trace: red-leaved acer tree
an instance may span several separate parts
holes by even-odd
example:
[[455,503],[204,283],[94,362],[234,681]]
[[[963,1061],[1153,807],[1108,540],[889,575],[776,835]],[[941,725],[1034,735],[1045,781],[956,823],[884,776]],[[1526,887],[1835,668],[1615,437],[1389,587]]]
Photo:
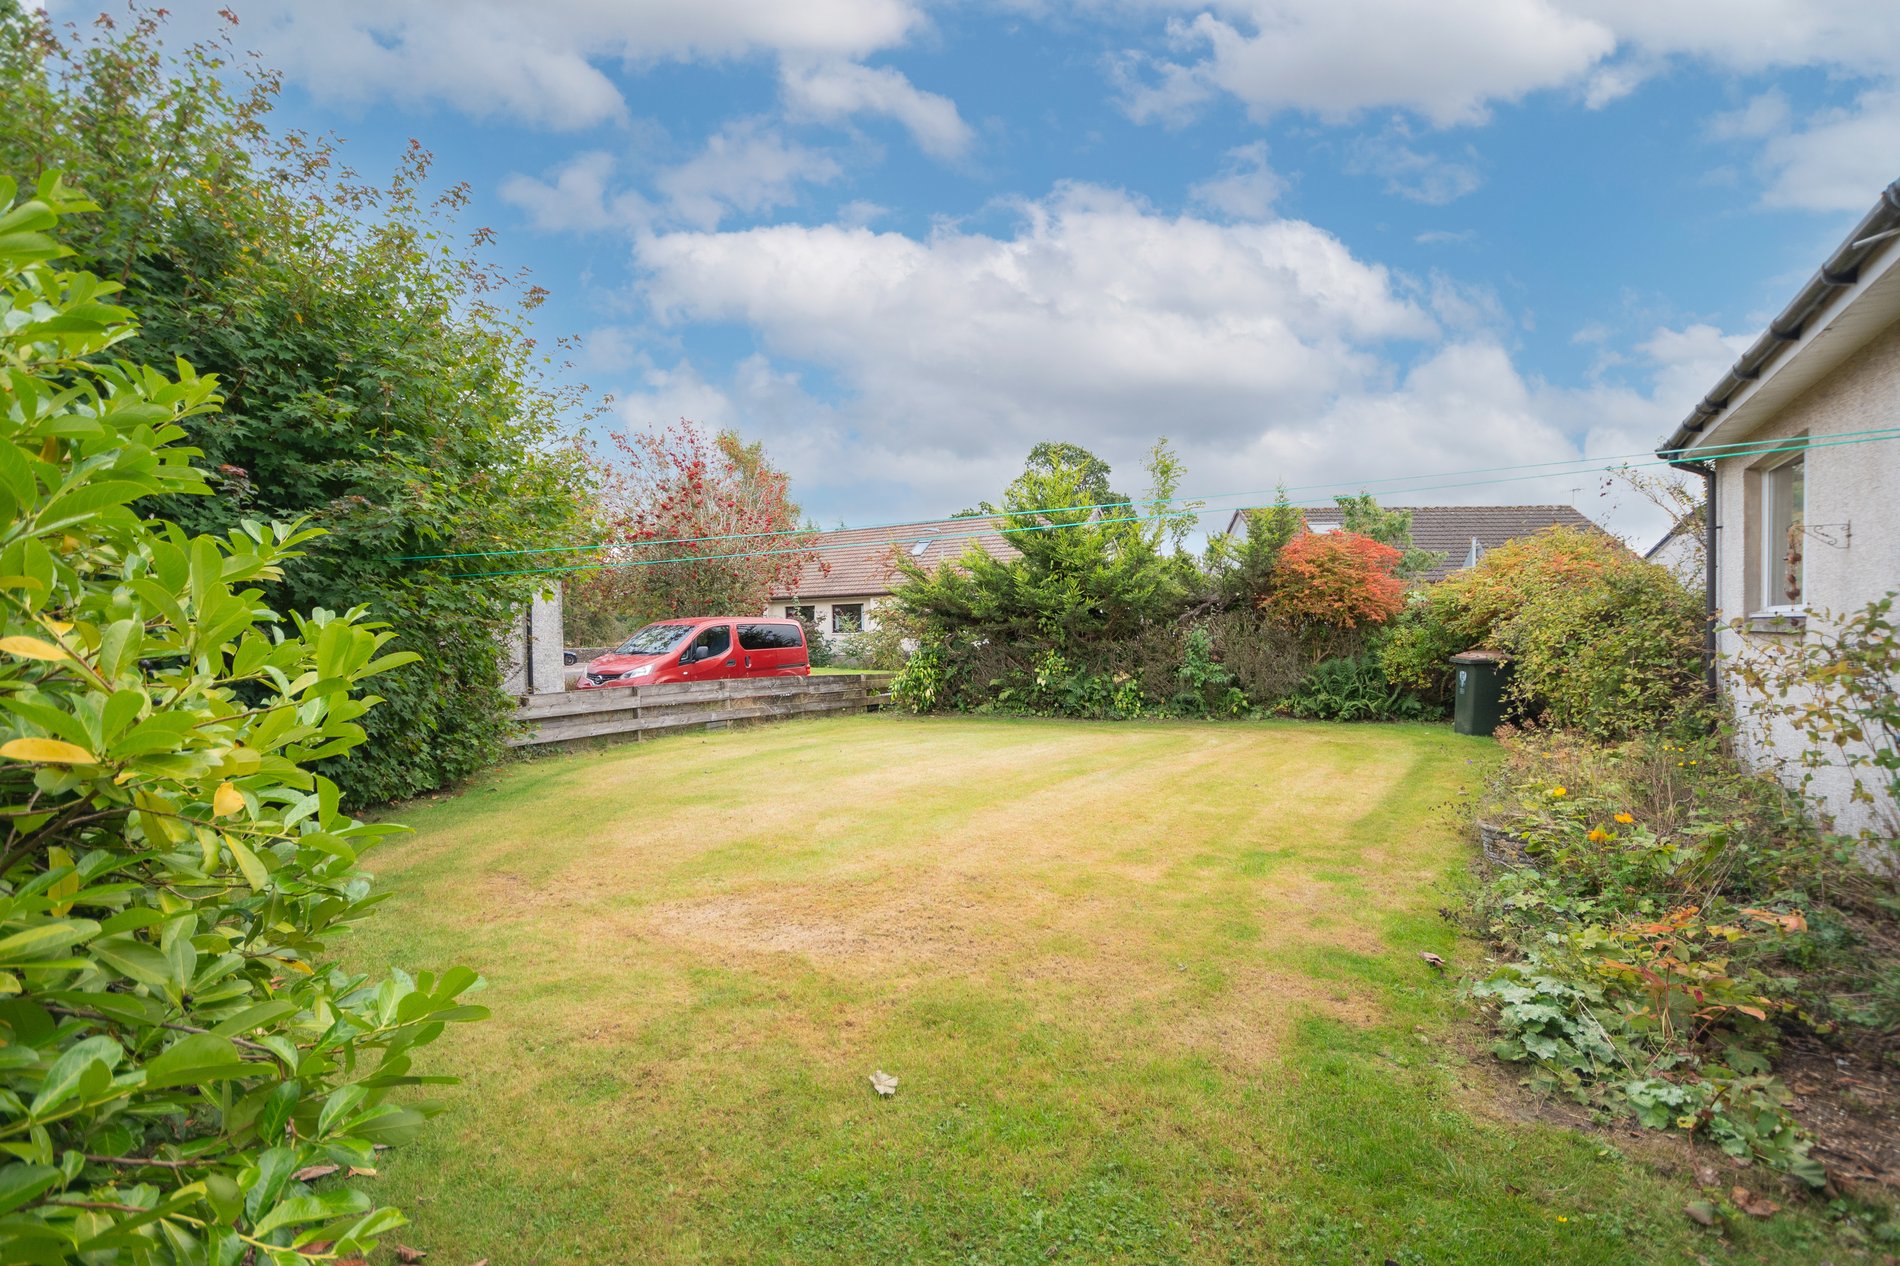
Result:
[[573,587],[573,631],[629,629],[651,620],[684,615],[759,614],[773,594],[787,592],[803,567],[820,559],[812,547],[816,536],[802,524],[799,507],[790,499],[788,477],[768,461],[760,442],[748,444],[730,429],[710,433],[698,423],[684,419],[660,431],[612,435],[607,446],[594,455],[596,540],[608,543],[600,555],[600,568]]
[[1289,627],[1304,629],[1354,629],[1388,621],[1400,611],[1404,600],[1404,582],[1395,574],[1402,551],[1355,532],[1309,533],[1295,535],[1283,546],[1260,606]]

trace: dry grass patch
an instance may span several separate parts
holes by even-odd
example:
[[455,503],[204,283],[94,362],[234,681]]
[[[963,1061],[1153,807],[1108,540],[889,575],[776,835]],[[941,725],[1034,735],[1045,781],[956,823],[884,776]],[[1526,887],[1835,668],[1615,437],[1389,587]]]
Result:
[[[389,1194],[417,1210],[413,1241],[451,1262],[1290,1262],[1499,1262],[1680,1260],[1692,1244],[1672,1188],[1557,1130],[1476,1120],[1456,1104],[1458,1072],[1418,1039],[1456,1024],[1450,992],[1416,960],[1421,949],[1456,956],[1455,934],[1433,913],[1468,847],[1440,806],[1476,781],[1490,746],[1429,727],[1049,723],[876,717],[786,724],[523,764],[405,815],[419,827],[379,862],[393,899],[358,953],[468,962],[486,974],[495,1020],[445,1042],[434,1062],[468,1074],[444,1123],[386,1168]],[[896,1099],[877,1100],[866,1078],[880,1068],[901,1078]]]

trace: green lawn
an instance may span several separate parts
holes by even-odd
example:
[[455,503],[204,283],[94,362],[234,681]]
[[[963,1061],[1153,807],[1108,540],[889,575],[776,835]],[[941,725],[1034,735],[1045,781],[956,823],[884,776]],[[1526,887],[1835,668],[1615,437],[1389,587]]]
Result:
[[[467,1076],[421,1143],[385,1157],[380,1193],[415,1219],[396,1239],[431,1251],[430,1263],[889,1262],[1586,1263],[1813,1260],[1824,1229],[1815,1217],[1786,1215],[1718,1237],[1681,1216],[1692,1191],[1590,1136],[1523,1122],[1493,1103],[1496,1082],[1455,1053],[1471,1023],[1419,950],[1467,963],[1474,952],[1437,914],[1470,849],[1446,806],[1475,782],[1492,749],[1438,727],[1047,723],[875,717],[821,720],[674,739],[509,767],[456,796],[404,810],[417,831],[378,854],[374,867],[393,898],[354,940],[362,962],[476,966],[496,1018],[445,1037],[427,1063]],[[878,1100],[867,1078],[880,1069],[901,1079],[895,1099]]]

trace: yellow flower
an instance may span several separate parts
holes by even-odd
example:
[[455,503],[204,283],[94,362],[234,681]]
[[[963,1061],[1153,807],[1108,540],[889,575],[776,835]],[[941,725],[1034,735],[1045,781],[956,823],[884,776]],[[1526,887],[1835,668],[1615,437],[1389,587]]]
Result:
[[1676,1123],[1678,1127],[1687,1130],[1692,1130],[1695,1126],[1698,1118],[1688,1115],[1678,1117]]
[[1595,827],[1589,832],[1587,837],[1590,842],[1597,844],[1602,844],[1614,838],[1612,833],[1600,827]]
[[1560,1215],[1555,1219],[1558,1223],[1566,1223],[1570,1220],[1566,1216]]
[[1550,790],[1549,795],[1553,797],[1561,797],[1567,795],[1567,787],[1563,786],[1557,786]]
[[1632,824],[1635,820],[1632,814],[1625,812],[1614,815],[1614,820],[1621,824]]

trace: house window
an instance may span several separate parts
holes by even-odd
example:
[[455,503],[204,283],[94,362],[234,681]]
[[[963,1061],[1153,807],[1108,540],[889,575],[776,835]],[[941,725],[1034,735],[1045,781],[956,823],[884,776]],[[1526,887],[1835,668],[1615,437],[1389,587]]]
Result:
[[804,623],[810,623],[815,621],[815,606],[790,604],[783,607],[783,613],[786,618],[798,620]]
[[832,633],[857,633],[863,631],[863,604],[832,604]]
[[1805,458],[1798,457],[1763,473],[1761,488],[1762,530],[1759,540],[1758,575],[1763,608],[1771,609],[1801,606],[1804,594],[1804,566]]

